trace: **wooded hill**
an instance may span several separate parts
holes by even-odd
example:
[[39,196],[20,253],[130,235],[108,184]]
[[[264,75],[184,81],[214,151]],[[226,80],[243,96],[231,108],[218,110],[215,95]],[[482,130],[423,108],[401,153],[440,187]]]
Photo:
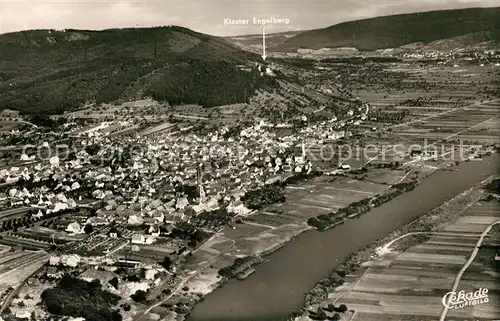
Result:
[[500,7],[495,8],[476,8],[434,11],[417,13],[393,15],[340,23],[326,28],[307,31],[286,40],[279,46],[268,49],[272,51],[294,51],[300,48],[316,49],[325,48],[352,47],[366,51],[390,48],[395,48],[405,45],[419,42],[428,43],[439,40],[448,39],[478,33],[485,35],[485,39],[480,40],[487,41],[500,38]]
[[262,59],[259,55],[246,52],[234,46],[222,38],[202,34],[182,27],[164,27],[132,29],[112,29],[100,31],[80,30],[33,30],[0,35],[0,110],[8,108],[31,114],[54,114],[80,107],[88,102],[118,102],[149,97],[175,104],[185,103],[202,105],[206,107],[245,102],[257,88],[277,85],[273,78],[259,76],[258,70],[244,71],[242,65],[248,66]]

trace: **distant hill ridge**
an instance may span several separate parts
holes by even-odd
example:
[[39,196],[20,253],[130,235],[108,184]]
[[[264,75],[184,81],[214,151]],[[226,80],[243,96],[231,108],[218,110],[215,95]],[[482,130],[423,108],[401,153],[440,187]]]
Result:
[[[314,49],[344,47],[352,47],[362,50],[371,51],[379,49],[395,48],[416,42],[428,43],[440,40],[462,36],[473,33],[484,33],[495,39],[500,38],[500,7],[493,8],[476,8],[435,11],[387,16],[340,23],[326,28],[307,31],[285,40],[281,45],[270,49],[270,51],[295,51],[300,48]],[[487,37],[484,41],[491,40]]]
[[80,30],[32,30],[0,35],[0,109],[12,109],[27,113],[58,113],[79,107],[88,102],[118,102],[149,97],[174,104],[199,104],[206,107],[245,102],[252,96],[255,90],[273,84],[273,79],[261,77],[257,71],[244,71],[240,66],[263,60],[259,55],[243,51],[224,39],[196,32],[183,27],[169,26],[170,27],[113,29],[100,31]]
[[[259,34],[254,34],[235,36],[229,36],[224,38],[241,48],[248,51],[262,53],[262,33]],[[284,32],[271,33],[266,34],[266,48],[276,47],[280,45],[288,39],[301,33],[305,31],[288,31]]]

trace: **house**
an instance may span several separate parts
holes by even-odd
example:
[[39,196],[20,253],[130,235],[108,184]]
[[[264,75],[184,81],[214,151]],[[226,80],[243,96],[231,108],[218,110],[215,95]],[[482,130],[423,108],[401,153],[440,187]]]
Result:
[[130,225],[140,225],[144,223],[144,219],[141,217],[136,215],[132,215],[128,217],[127,223]]
[[499,252],[496,252],[495,259],[497,262],[498,260],[499,262],[500,258]]
[[145,244],[146,242],[146,237],[144,235],[140,234],[135,234],[133,235],[132,236],[131,243],[134,244]]
[[30,311],[22,310],[17,310],[15,313],[16,318],[23,320],[26,320],[31,318],[31,314]]
[[245,207],[243,203],[239,200],[237,201],[235,201],[229,204],[226,209],[228,212],[229,213],[233,213],[237,215],[245,215],[251,212],[253,212],[252,211]]
[[410,152],[410,157],[414,158],[422,155],[423,152],[422,151],[420,148],[412,148],[412,150]]
[[111,227],[108,234],[110,238],[117,238],[119,235],[118,229],[115,227]]
[[62,273],[58,271],[56,267],[51,266],[51,267],[48,268],[46,274],[48,278],[55,278],[57,279],[62,277]]
[[351,170],[351,166],[346,164],[342,164],[344,165],[340,165],[339,168],[340,169],[346,171],[347,171]]
[[52,266],[56,266],[60,264],[60,257],[56,256],[51,256],[49,260],[49,265]]
[[75,234],[79,234],[83,233],[83,229],[82,228],[78,222],[73,222],[68,225],[66,229],[66,232]]
[[305,158],[302,156],[295,156],[294,159],[296,164],[297,164],[301,165],[305,163]]
[[106,218],[100,217],[90,217],[87,221],[87,222],[85,223],[90,224],[93,226],[102,226],[108,224],[108,220]]
[[141,262],[140,261],[130,260],[119,259],[114,265],[120,267],[133,268],[135,269],[140,267],[141,266]]
[[155,269],[147,269],[145,272],[145,279],[148,280],[154,280],[155,275],[159,272]]
[[80,263],[81,259],[78,255],[74,254],[70,255],[65,255],[61,256],[61,262],[64,266],[75,267]]
[[340,169],[336,169],[338,170],[335,170],[329,173],[328,175],[343,175],[346,173],[342,170]]
[[160,234],[160,229],[153,226],[150,226],[149,231],[148,229],[148,233],[152,235],[153,236],[158,237]]

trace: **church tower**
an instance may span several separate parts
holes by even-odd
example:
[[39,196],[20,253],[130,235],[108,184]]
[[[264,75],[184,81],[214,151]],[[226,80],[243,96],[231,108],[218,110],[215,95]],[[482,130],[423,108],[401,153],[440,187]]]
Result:
[[197,186],[200,199],[200,203],[202,203],[205,201],[205,197],[206,197],[202,182],[202,168],[203,164],[202,163],[198,163],[197,170]]

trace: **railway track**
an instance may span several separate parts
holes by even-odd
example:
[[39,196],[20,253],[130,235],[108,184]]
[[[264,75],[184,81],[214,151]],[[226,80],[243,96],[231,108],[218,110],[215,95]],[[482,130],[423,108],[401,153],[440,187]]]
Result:
[[30,207],[24,207],[20,208],[17,208],[5,210],[1,212],[0,213],[0,222],[3,221],[19,217],[21,217],[28,213],[30,209]]
[[29,253],[26,255],[10,260],[10,263],[7,264],[3,263],[0,266],[0,274],[4,274],[14,270],[15,269],[21,268],[30,264],[31,264],[45,256],[46,256],[46,253],[38,253],[34,252],[36,253]]

